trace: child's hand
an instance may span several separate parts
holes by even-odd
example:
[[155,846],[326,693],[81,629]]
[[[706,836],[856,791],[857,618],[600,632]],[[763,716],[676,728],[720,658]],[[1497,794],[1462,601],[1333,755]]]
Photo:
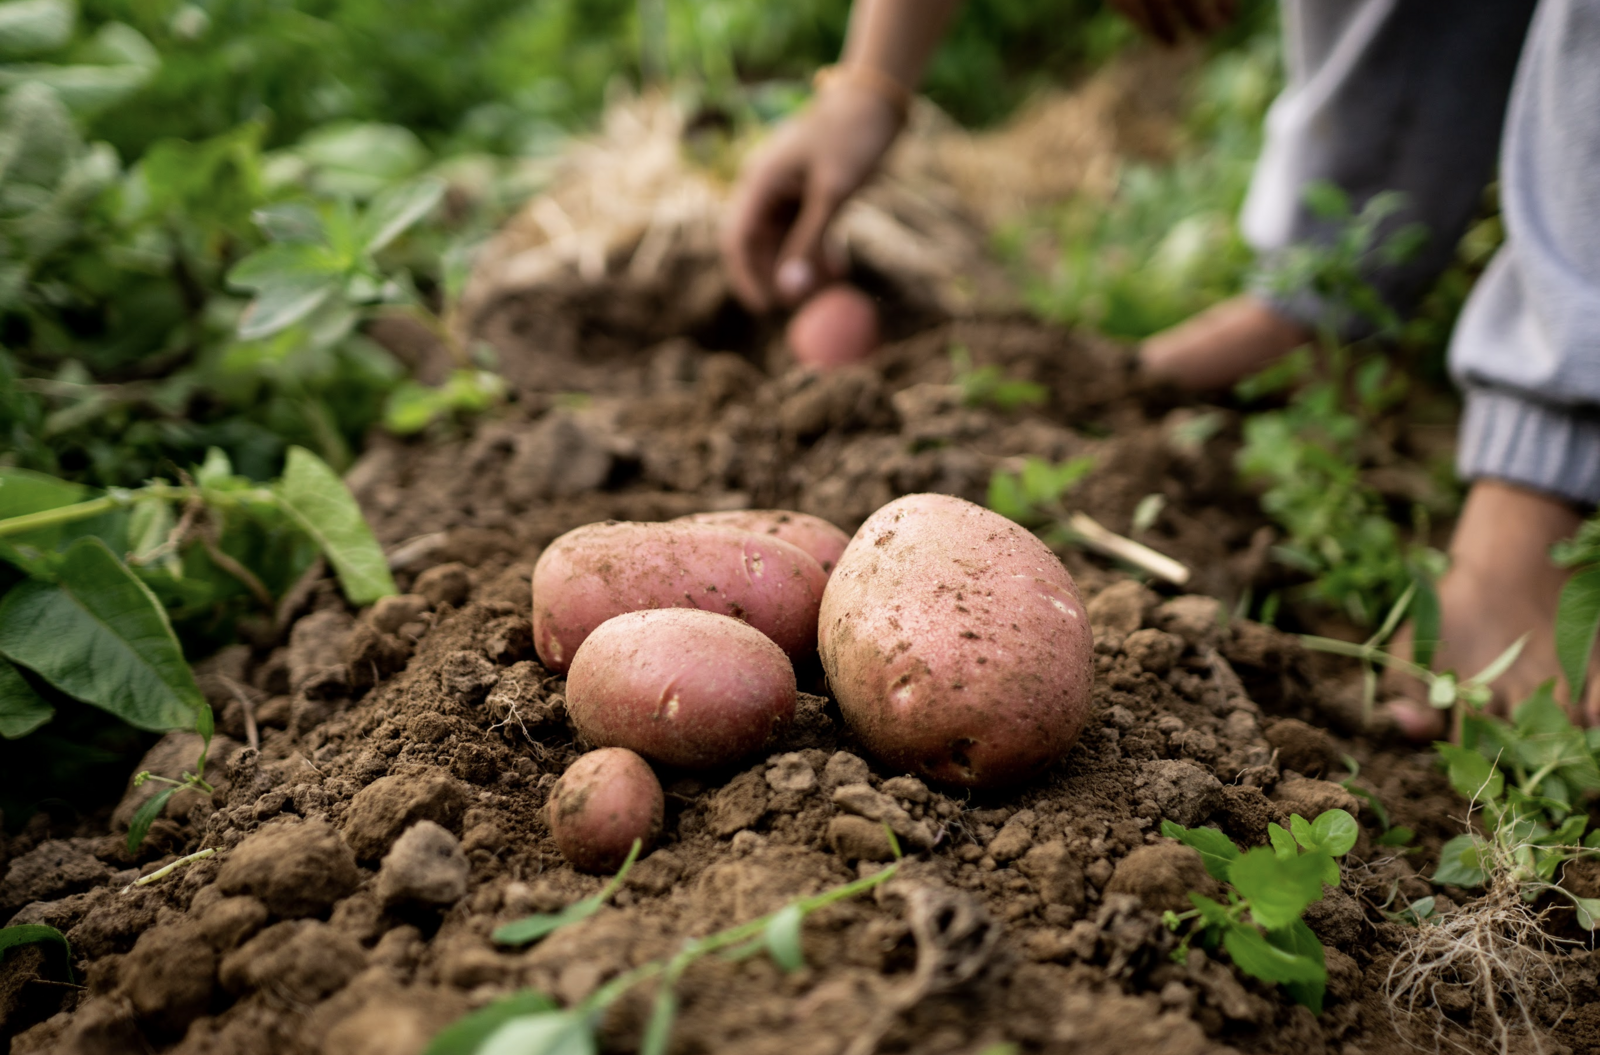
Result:
[[1146,33],[1167,44],[1175,44],[1185,29],[1202,34],[1209,34],[1225,27],[1234,19],[1237,7],[1236,0],[1108,0],[1112,6]]
[[794,305],[832,276],[837,269],[825,259],[823,236],[842,204],[868,179],[903,124],[900,111],[880,94],[858,84],[840,81],[819,92],[812,107],[780,128],[743,171],[722,234],[722,254],[735,293],[750,310],[761,311],[778,304]]

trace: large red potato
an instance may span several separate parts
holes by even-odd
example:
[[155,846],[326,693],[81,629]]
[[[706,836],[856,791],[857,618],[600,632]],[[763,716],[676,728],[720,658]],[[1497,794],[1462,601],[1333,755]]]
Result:
[[571,764],[552,788],[546,807],[546,818],[559,850],[577,869],[593,872],[614,872],[622,865],[636,838],[642,842],[641,855],[648,853],[661,833],[664,819],[664,793],[650,765],[635,752],[613,746],[586,753]]
[[786,328],[786,340],[796,359],[803,365],[818,370],[834,369],[866,360],[878,346],[880,335],[877,307],[873,300],[854,286],[840,283],[826,287],[807,300],[794,314]]
[[540,556],[532,577],[533,629],[536,649],[542,663],[553,672],[566,672],[579,645],[601,622],[627,612],[663,608],[695,608],[740,618],[769,637],[793,659],[806,655],[815,649],[817,611],[827,576],[814,558],[779,538],[708,524],[607,522],[587,525],[558,537]]
[[850,536],[830,522],[808,514],[784,510],[734,510],[698,513],[679,518],[679,521],[720,525],[773,536],[795,545],[818,561],[824,571],[830,573],[849,542]]
[[790,660],[769,638],[742,621],[714,613],[689,609],[657,609],[624,614],[606,621],[585,639],[574,655],[567,682],[567,710],[575,726],[591,744],[627,748],[654,761],[691,768],[712,767],[732,762],[762,746],[772,733],[792,720],[796,703],[796,679]]
[[834,571],[824,595],[819,624],[821,660],[846,722],[866,747],[884,763],[939,781],[969,787],[993,787],[1029,780],[1066,754],[1078,735],[1092,706],[1093,642],[1086,612],[1071,576],[1043,543],[1010,519],[950,495],[920,494],[903,497],[879,509],[859,529]]

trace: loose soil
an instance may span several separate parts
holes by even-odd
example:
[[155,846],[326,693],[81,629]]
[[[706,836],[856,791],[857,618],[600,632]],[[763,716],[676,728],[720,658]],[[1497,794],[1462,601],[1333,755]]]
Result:
[[[1435,891],[1423,878],[1465,811],[1427,755],[1362,732],[1355,687],[1337,665],[1313,661],[1289,634],[1225,615],[1244,590],[1272,587],[1271,531],[1232,475],[1237,415],[1131,386],[1122,349],[1006,314],[948,318],[934,298],[880,270],[856,276],[883,299],[890,342],[870,364],[818,377],[791,368],[772,328],[734,307],[708,253],[682,251],[648,275],[551,282],[484,300],[469,328],[496,349],[515,400],[471,429],[410,442],[379,438],[349,478],[393,560],[404,595],[354,612],[325,575],[310,576],[271,625],[199,666],[218,719],[209,797],[176,795],[137,856],[123,850],[123,831],[150,788],[130,789],[110,821],[55,831],[43,819],[1,846],[0,918],[58,926],[72,942],[78,990],[34,949],[0,961],[0,1031],[16,1054],[415,1055],[444,1023],[524,986],[571,1005],[620,972],[705,934],[882,867],[888,841],[857,815],[889,816],[913,855],[879,892],[818,911],[804,926],[805,969],[786,975],[764,958],[703,961],[684,975],[674,1053],[980,1052],[1007,1041],[1025,1052],[1168,1055],[1233,1052],[1359,1055],[1433,1048],[1440,1029],[1466,1046],[1485,1029],[1474,993],[1442,984],[1435,1011],[1397,1016],[1382,987],[1408,929],[1381,913]],[[582,749],[566,719],[562,681],[540,667],[531,644],[529,577],[540,548],[563,531],[599,519],[662,519],[704,509],[787,506],[853,528],[900,493],[940,490],[982,502],[990,473],[1023,456],[1096,459],[1071,503],[1122,533],[1147,494],[1167,501],[1141,539],[1194,569],[1189,593],[1141,584],[1106,561],[1062,552],[1087,598],[1096,639],[1095,709],[1077,746],[1042,781],[1007,793],[963,794],[874,766],[851,739],[817,669],[803,670],[799,720],[744,767],[719,773],[662,772],[668,803],[664,837],[602,912],[523,951],[492,944],[495,925],[592,895],[602,883],[563,862],[541,817],[550,786]],[[1364,831],[1341,886],[1310,909],[1309,922],[1328,948],[1329,1004],[1320,1018],[1199,949],[1180,962],[1158,914],[1209,883],[1193,854],[1159,837],[1160,821],[1218,825],[1243,846],[1265,844],[1268,822],[1335,807],[1360,815]],[[1596,958],[1580,947],[1555,961],[1568,993],[1539,996],[1543,1051],[1596,1051]],[[1015,411],[963,406],[951,384],[950,348],[1050,389],[1048,406]],[[1347,754],[1396,822],[1420,833],[1412,854],[1375,847],[1373,809],[1340,786]],[[647,987],[625,998],[602,1025],[606,1051],[635,1051],[651,995]],[[174,775],[195,756],[195,736],[165,738],[140,767]],[[137,876],[206,846],[219,852],[148,886],[123,890]],[[378,334],[421,361],[439,350],[395,322]],[[1386,440],[1400,459],[1412,441],[1399,429]]]

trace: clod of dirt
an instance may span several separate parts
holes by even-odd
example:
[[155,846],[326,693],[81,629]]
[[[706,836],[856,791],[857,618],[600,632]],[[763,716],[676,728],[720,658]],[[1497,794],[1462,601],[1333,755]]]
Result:
[[268,922],[269,914],[266,905],[257,898],[248,896],[217,898],[199,913],[198,927],[201,937],[219,951],[227,952],[254,935]]
[[223,958],[218,975],[225,990],[238,996],[258,989],[272,999],[300,1008],[313,1005],[349,982],[365,966],[366,956],[358,942],[330,924],[315,920],[291,920],[271,926]]
[[446,693],[468,704],[474,704],[483,699],[490,689],[499,682],[500,672],[491,661],[476,651],[460,650],[445,657],[440,670],[440,684]]
[[327,609],[310,613],[295,624],[290,634],[287,659],[290,694],[303,694],[320,699],[338,695],[346,684],[346,646],[353,622],[348,614],[338,609]]
[[837,854],[849,861],[891,861],[894,856],[893,849],[882,825],[857,816],[844,815],[834,817],[828,823],[828,841]]
[[887,823],[897,837],[919,850],[930,848],[933,844],[933,834],[925,822],[913,820],[909,813],[889,796],[862,783],[839,786],[833,791],[832,801],[842,809],[871,821]]
[[1338,784],[1326,781],[1287,775],[1276,785],[1270,796],[1284,820],[1293,813],[1312,821],[1323,812],[1332,809],[1342,809],[1354,816],[1359,814],[1360,804],[1356,797]]
[[1207,769],[1193,762],[1182,760],[1158,759],[1143,763],[1135,783],[1144,798],[1154,802],[1161,816],[1181,826],[1190,827],[1209,817],[1222,802],[1222,784]]
[[1118,643],[1139,629],[1149,611],[1155,606],[1156,598],[1152,592],[1135,580],[1124,580],[1107,587],[1089,601],[1086,607],[1097,640],[1103,636]]
[[1154,614],[1153,622],[1162,629],[1178,635],[1193,646],[1215,645],[1220,637],[1224,619],[1222,603],[1213,597],[1196,594],[1187,594],[1162,603]]
[[868,764],[861,757],[846,751],[837,751],[829,759],[824,767],[822,782],[824,789],[830,792],[842,785],[866,783],[870,775]]
[[1338,753],[1330,736],[1324,731],[1297,719],[1288,718],[1278,721],[1266,730],[1265,737],[1269,744],[1278,751],[1280,767],[1310,777],[1320,777],[1338,761]]
[[1034,883],[1034,888],[1043,902],[1050,906],[1063,906],[1076,914],[1081,914],[1085,906],[1085,878],[1081,866],[1063,841],[1058,839],[1032,846],[1017,864],[1018,870]]
[[405,829],[420,820],[430,820],[452,831],[459,829],[466,802],[465,790],[447,772],[434,767],[425,767],[419,771],[382,777],[358,792],[351,802],[344,829],[345,838],[360,860],[375,860],[381,858]]
[[1009,819],[987,846],[987,854],[1000,864],[1006,864],[1020,857],[1032,847],[1032,835],[1031,826],[1033,818],[1032,811],[1023,811]]
[[1128,634],[1123,647],[1130,658],[1141,668],[1159,676],[1166,676],[1181,655],[1185,646],[1183,639],[1173,634],[1153,628],[1144,628]]
[[329,824],[318,819],[296,823],[281,822],[250,835],[229,854],[218,875],[217,886],[225,894],[256,896],[275,916],[291,918],[320,914],[354,891],[361,881],[352,850]]
[[1236,840],[1250,846],[1266,844],[1268,838],[1268,825],[1276,819],[1276,812],[1273,805],[1258,787],[1243,785],[1224,785],[1221,790],[1221,798],[1216,814],[1224,831]]
[[798,753],[790,752],[773,758],[765,776],[767,782],[774,792],[803,794],[812,790],[817,786],[817,777],[814,769],[804,756]]
[[1185,912],[1193,907],[1187,895],[1192,891],[1214,898],[1220,896],[1219,887],[1206,871],[1199,852],[1177,843],[1163,842],[1137,848],[1119,863],[1105,889],[1105,894],[1129,894],[1138,897],[1145,909],[1158,913],[1166,911]]
[[1366,930],[1365,915],[1359,902],[1344,890],[1333,887],[1324,887],[1324,897],[1308,906],[1304,914],[1304,920],[1325,945],[1352,948],[1360,942]]
[[472,580],[470,569],[460,562],[450,562],[430,568],[419,575],[414,585],[414,592],[422,596],[435,608],[445,605],[460,607],[467,599],[471,592]]
[[755,826],[766,813],[770,798],[766,782],[759,772],[746,772],[737,777],[713,796],[711,803],[711,828],[718,837],[727,837]]
[[407,624],[417,620],[430,608],[428,598],[416,593],[409,593],[380,598],[366,613],[367,620],[373,628],[384,634],[394,634]]
[[415,903],[431,906],[449,906],[460,900],[467,891],[470,867],[459,841],[448,831],[432,821],[422,820],[411,826],[396,840],[388,855],[383,859],[377,882],[377,896],[386,907]]
[[1068,994],[1051,1038],[1065,1051],[1143,1052],[1149,1055],[1208,1055],[1216,1049],[1196,1023],[1178,1013],[1162,1013],[1161,1004],[1151,997],[1135,997],[1123,995],[1113,990],[1090,993],[1077,990]]
[[614,457],[599,429],[570,410],[557,408],[546,415],[536,426],[515,439],[513,456],[506,468],[507,498],[525,505],[554,498],[567,498],[599,488],[611,473]]
[[51,900],[87,889],[102,882],[112,874],[113,869],[94,856],[100,844],[90,838],[64,840],[48,840],[11,861],[0,889],[0,913],[8,915],[30,902]]
[[140,1017],[162,1033],[178,1033],[207,1010],[211,1000],[217,967],[217,955],[194,924],[186,923],[159,926],[142,934],[120,966],[121,990]]
[[459,995],[429,987],[414,987],[402,990],[383,978],[374,986],[379,992],[364,991],[364,976],[319,1010],[312,1028],[324,1022],[332,1023],[323,1031],[320,1051],[340,1055],[419,1055],[438,1032],[469,1009]]

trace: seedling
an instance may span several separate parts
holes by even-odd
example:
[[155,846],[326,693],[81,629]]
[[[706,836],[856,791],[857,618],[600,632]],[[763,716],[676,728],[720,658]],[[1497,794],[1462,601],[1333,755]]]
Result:
[[1360,834],[1356,821],[1346,811],[1335,809],[1320,814],[1313,823],[1295,814],[1288,831],[1275,823],[1268,826],[1271,844],[1241,853],[1228,836],[1211,828],[1187,829],[1165,820],[1161,833],[1199,851],[1209,875],[1227,886],[1227,905],[1192,891],[1188,897],[1196,908],[1186,913],[1165,912],[1164,921],[1174,932],[1193,922],[1172,958],[1182,963],[1195,937],[1209,950],[1221,945],[1241,971],[1263,981],[1282,985],[1292,998],[1320,1015],[1327,981],[1324,947],[1301,917],[1306,908],[1323,897],[1323,885],[1338,886],[1340,875],[1338,859],[1350,851]]
[[[572,1008],[562,1009],[542,994],[526,990],[510,995],[460,1020],[435,1037],[424,1055],[591,1055],[598,1051],[595,1030],[608,1009],[624,994],[642,982],[658,979],[655,1001],[640,1044],[640,1055],[665,1055],[679,1007],[675,984],[693,963],[713,953],[736,960],[763,953],[787,973],[804,967],[800,930],[806,916],[830,904],[856,896],[891,879],[899,869],[900,847],[892,832],[885,827],[897,860],[875,873],[812,896],[795,900],[771,913],[702,938],[688,940],[676,955],[645,963],[614,978]],[[637,852],[638,845],[614,878],[599,893],[559,913],[537,916],[506,925],[496,931],[495,940],[517,944],[537,940],[592,915],[623,879]]]
[[1380,826],[1380,835],[1373,841],[1379,846],[1400,848],[1409,846],[1415,838],[1415,831],[1408,827],[1391,825],[1390,816],[1381,799],[1373,792],[1356,783],[1360,773],[1359,763],[1350,755],[1344,755],[1342,761],[1350,774],[1340,785],[1354,795],[1364,800],[1377,818]]
[[954,383],[960,392],[963,404],[970,406],[990,406],[1003,411],[1012,411],[1025,406],[1043,406],[1049,399],[1049,388],[1037,382],[1007,377],[999,365],[991,364],[974,368],[969,350],[961,345],[954,345],[950,353]]

